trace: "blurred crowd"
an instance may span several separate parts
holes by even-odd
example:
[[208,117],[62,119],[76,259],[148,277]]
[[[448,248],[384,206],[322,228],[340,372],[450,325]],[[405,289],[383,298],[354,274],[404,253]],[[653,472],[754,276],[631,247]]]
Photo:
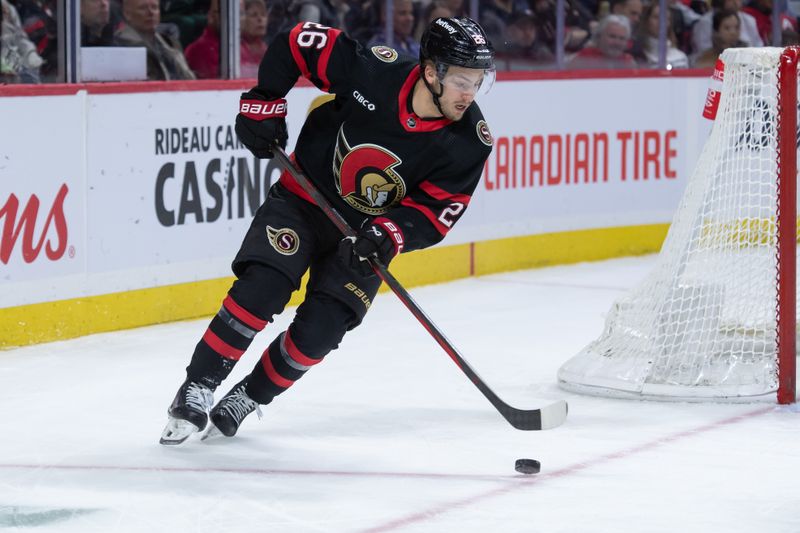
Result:
[[[557,33],[557,0],[478,0],[478,18],[497,50],[497,70],[567,69],[696,68],[712,67],[723,50],[730,47],[784,46],[799,43],[798,19],[787,0],[714,0],[667,0],[665,18],[666,37],[662,50],[659,39],[660,3],[640,0],[563,0],[563,34]],[[219,0],[73,0],[80,3],[81,47],[130,46],[146,48],[146,76],[152,80],[184,80],[220,77],[220,30],[221,16]],[[239,0],[241,77],[256,78],[260,60],[275,35],[303,20],[340,28],[365,45],[390,44],[400,53],[417,57],[421,32],[437,16],[465,16],[475,7],[462,0],[393,0],[391,11],[392,36],[386,36],[386,0]],[[0,83],[58,82],[57,0],[0,0]],[[772,31],[773,9],[779,10],[780,32]],[[560,64],[556,62],[558,44],[563,47]],[[660,65],[661,54],[665,54],[666,65]]]

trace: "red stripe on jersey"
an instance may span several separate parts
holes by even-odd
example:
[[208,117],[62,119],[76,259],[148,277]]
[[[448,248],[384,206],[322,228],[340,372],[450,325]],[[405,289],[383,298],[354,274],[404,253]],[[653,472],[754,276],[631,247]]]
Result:
[[220,338],[209,329],[207,329],[202,339],[210,347],[217,353],[224,358],[236,361],[240,359],[244,352],[228,344]]
[[329,29],[327,33],[328,35],[328,39],[324,49],[321,53],[318,61],[317,72],[318,77],[322,83],[321,89],[326,92],[329,92],[330,86],[329,78],[326,76],[328,63],[335,43],[342,31],[335,29]]
[[423,205],[416,202],[409,197],[405,197],[400,203],[400,204],[420,211],[425,217],[429,219],[434,226],[441,235],[446,235],[450,228],[442,223],[431,209]]
[[276,385],[282,388],[288,388],[295,382],[292,380],[286,379],[277,372],[271,360],[269,349],[267,349],[263,354],[261,360],[263,370],[269,379]]
[[303,77],[310,79],[311,75],[306,62],[301,53],[298,44],[298,37],[303,29],[303,22],[299,22],[290,32],[289,39],[290,50],[293,58]]
[[469,203],[472,197],[462,194],[452,194],[442,189],[428,181],[422,181],[419,186],[425,193],[437,200],[441,201],[456,202],[464,204],[465,208]]
[[322,359],[313,359],[307,356],[300,351],[292,340],[288,328],[283,336],[283,347],[290,357],[300,364],[306,366],[312,366],[320,362]]
[[[408,104],[409,96],[414,87],[415,83],[420,79],[421,67],[417,67],[412,69],[402,87],[398,96],[398,108],[399,120],[403,128],[408,132],[428,132],[440,129],[448,125],[452,122],[448,119],[444,118],[433,120],[424,120],[408,109]],[[414,124],[413,128],[408,124]]]
[[259,331],[263,330],[267,323],[267,321],[261,319],[250,313],[235,302],[229,294],[223,301],[223,306],[240,321],[251,328]]

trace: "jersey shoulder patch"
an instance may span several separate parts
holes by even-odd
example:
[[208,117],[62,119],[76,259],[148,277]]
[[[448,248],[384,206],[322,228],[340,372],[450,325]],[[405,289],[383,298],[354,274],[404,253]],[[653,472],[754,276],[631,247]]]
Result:
[[481,142],[487,146],[493,146],[493,138],[491,134],[487,122],[481,118],[476,124],[476,131],[477,135]]
[[387,46],[381,45],[371,47],[372,53],[380,60],[386,63],[392,63],[398,59],[398,54],[396,50]]

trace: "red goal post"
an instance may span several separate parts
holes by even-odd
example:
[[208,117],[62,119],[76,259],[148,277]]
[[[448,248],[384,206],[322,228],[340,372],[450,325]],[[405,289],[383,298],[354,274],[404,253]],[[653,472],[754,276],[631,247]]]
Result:
[[566,389],[600,396],[697,401],[748,401],[777,398],[779,403],[794,403],[796,396],[797,283],[796,278],[797,230],[797,85],[799,47],[727,49],[721,56],[724,72],[716,119],[684,193],[653,271],[638,285],[612,305],[601,336],[564,364],[558,371],[559,385]]

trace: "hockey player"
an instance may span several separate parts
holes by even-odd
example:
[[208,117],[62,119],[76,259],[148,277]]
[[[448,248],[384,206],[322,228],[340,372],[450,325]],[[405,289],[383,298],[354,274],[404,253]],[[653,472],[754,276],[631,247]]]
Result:
[[[336,98],[309,113],[291,158],[359,234],[346,240],[287,171],[282,174],[259,209],[231,266],[237,278],[193,353],[185,379],[168,410],[169,420],[160,440],[161,444],[181,444],[192,432],[204,430],[209,420],[220,433],[233,437],[245,417],[283,392],[340,344],[345,333],[361,323],[381,283],[365,259],[374,256],[387,265],[396,254],[429,247],[442,239],[465,212],[492,147],[492,137],[474,98],[490,88],[494,79],[493,49],[481,27],[469,18],[438,18],[432,22],[422,37],[419,63],[401,57],[387,46],[362,47],[339,30],[306,21],[274,39],[260,65],[258,86],[242,95],[235,128],[241,142],[257,157],[269,159],[276,144],[284,148],[287,140],[285,96],[301,74],[323,91],[334,93]],[[287,330],[277,334],[249,375],[236,385],[212,408],[213,394],[257,335],[284,308],[305,272],[311,269],[305,297]]]

